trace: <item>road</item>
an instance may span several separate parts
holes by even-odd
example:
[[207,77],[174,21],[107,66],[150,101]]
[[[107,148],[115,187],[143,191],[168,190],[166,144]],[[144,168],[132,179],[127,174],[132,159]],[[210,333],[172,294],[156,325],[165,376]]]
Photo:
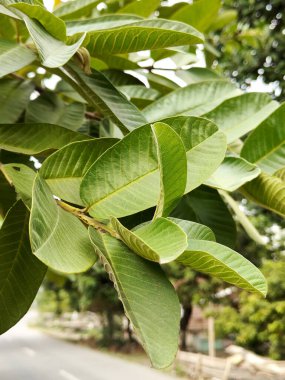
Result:
[[176,378],[139,364],[129,362],[119,358],[84,347],[76,345],[50,337],[38,331],[27,328],[25,322],[20,322],[18,325],[0,337],[0,380],[174,380]]

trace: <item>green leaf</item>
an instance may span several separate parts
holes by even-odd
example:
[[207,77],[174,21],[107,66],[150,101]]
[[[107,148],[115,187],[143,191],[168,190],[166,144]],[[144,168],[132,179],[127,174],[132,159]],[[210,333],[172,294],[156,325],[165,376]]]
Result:
[[137,106],[141,108],[143,108],[153,101],[157,99],[160,95],[159,91],[156,90],[152,88],[148,88],[142,85],[124,85],[122,86],[118,86],[117,88],[129,99]]
[[[16,201],[16,194],[11,185],[0,171],[0,217],[4,218],[9,209],[11,208]],[[1,169],[3,167],[1,166],[0,166]]]
[[65,41],[66,37],[66,27],[64,21],[57,17],[53,14],[48,11],[43,7],[38,5],[27,4],[24,2],[16,2],[15,4],[11,4],[10,9],[16,9],[28,16],[32,19],[34,19],[41,23],[41,25],[45,28],[47,32],[55,38],[60,40]]
[[98,71],[93,71],[92,75],[89,76],[85,74],[78,67],[69,64],[67,68],[68,72],[72,77],[74,82],[78,85],[78,89],[81,96],[87,100],[89,104],[99,110],[104,116],[108,117],[125,132],[127,132],[146,123],[145,119],[138,109],[121,94],[103,74]]
[[35,178],[36,174],[32,169],[25,165],[16,163],[9,164],[1,165],[1,170],[10,183],[12,183],[20,197],[25,204],[29,209],[31,208],[32,194],[33,183]]
[[211,110],[226,99],[239,94],[241,92],[233,84],[227,81],[218,80],[212,80],[208,81],[195,83],[182,88],[180,88],[168,94],[154,102],[145,108],[143,112],[144,115],[149,122],[157,121],[167,117],[184,114],[187,115],[199,116]]
[[46,272],[46,267],[32,254],[30,246],[28,229],[29,213],[20,201],[11,208],[4,221],[0,231],[0,258],[1,262],[0,277],[0,334],[2,334],[16,324],[26,313],[30,307],[38,291]]
[[260,169],[255,165],[250,163],[244,159],[239,157],[232,157],[230,156],[225,158],[221,165],[219,167],[205,183],[207,185],[216,188],[225,190],[231,192],[236,190],[247,182],[248,182],[257,177],[260,173]]
[[229,211],[218,192],[215,190],[205,186],[201,186],[185,196],[184,197],[172,214],[172,216],[182,219],[198,222],[211,228],[215,235],[218,242],[232,248],[235,246],[236,238],[236,225]]
[[88,237],[88,232],[84,225],[73,215],[65,211],[57,205],[52,193],[45,181],[38,175],[34,181],[32,206],[30,220],[30,235],[32,250],[35,256],[49,267],[57,271],[65,273],[77,273],[85,271],[92,267],[96,260],[94,251]]
[[19,70],[33,62],[36,58],[36,55],[28,48],[6,40],[0,40],[0,77],[1,77]]
[[117,54],[135,52],[143,50],[150,50],[159,49],[172,46],[190,45],[204,42],[203,41],[203,35],[193,28],[185,24],[178,22],[159,19],[152,20],[146,20],[138,21],[125,25],[103,30],[95,30],[89,33],[90,41],[87,46],[87,48],[91,55],[95,55],[98,50],[102,54]]
[[32,155],[51,149],[59,149],[69,143],[88,139],[90,137],[56,125],[48,124],[0,124],[0,148],[13,152],[15,152]]
[[61,6],[55,9],[53,13],[58,17],[62,18],[63,19],[74,19],[79,18],[83,16],[87,16],[96,6],[97,4],[101,2],[101,0],[73,0],[75,1],[71,1],[61,4]]
[[153,221],[142,226],[138,226],[133,232],[124,227],[116,218],[112,218],[111,221],[112,225],[123,241],[131,250],[147,260],[158,262],[162,264],[167,263],[174,260],[183,253],[187,246],[187,237],[184,231],[178,226],[170,220],[163,218],[157,218]]
[[278,106],[278,102],[272,101],[270,95],[263,93],[246,93],[226,100],[210,112],[203,116],[216,123],[219,127],[227,136],[228,144],[243,136],[255,128],[273,112]]
[[278,177],[272,176],[266,173],[261,173],[258,177],[241,188],[242,193],[248,198],[265,208],[270,210],[284,217],[285,215],[285,184],[283,180]]
[[[31,93],[33,92],[34,88],[33,84],[26,81],[20,81],[12,79],[4,78],[0,80],[0,120],[2,124],[7,123],[15,123],[19,118],[25,109],[29,101]],[[0,139],[0,145],[2,140]]]
[[176,224],[186,233],[188,241],[192,239],[201,240],[203,240],[216,241],[215,236],[212,230],[208,227],[204,225],[194,222],[186,220],[171,217],[167,218]]
[[225,137],[223,133],[219,131],[218,127],[214,124],[206,119],[193,117],[181,116],[163,120],[163,122],[167,124],[176,131],[182,140],[186,149],[187,165],[187,181],[185,194],[199,186],[210,177],[213,172],[217,169],[223,160],[226,152],[227,146]]
[[84,41],[85,37],[84,33],[74,44],[68,45],[50,35],[41,25],[38,21],[32,19],[27,16],[23,16],[24,21],[31,36],[37,48],[42,64],[47,67],[51,68],[55,68],[64,65],[76,52]]
[[283,104],[276,110],[255,129],[248,137],[245,142],[241,152],[241,156],[251,162],[257,164],[265,173],[272,174],[279,169],[285,166],[285,129],[283,126],[283,121],[285,117],[285,104]]
[[69,104],[65,104],[55,93],[49,92],[44,92],[38,97],[34,100],[30,102],[27,108],[25,119],[25,123],[44,123],[47,119],[50,124],[58,125],[75,131],[83,124],[85,108],[83,104],[76,102]]
[[[133,214],[156,205],[159,198],[160,186],[156,148],[150,125],[146,125],[131,132],[101,156],[89,169],[82,181],[80,193],[82,201],[87,207],[90,214],[99,219],[107,219],[111,216],[120,217]],[[185,117],[165,120],[180,136],[186,147],[188,166],[188,179],[186,189],[186,193],[200,185],[214,172],[223,159],[226,148],[225,138],[212,123],[204,119],[189,118]]]
[[229,283],[251,292],[258,293],[265,296],[267,292],[266,280],[260,271],[249,261],[240,254],[229,248],[215,242],[202,240],[202,241],[193,239],[189,241],[187,250],[177,259],[177,261],[196,270],[221,279]]
[[61,149],[49,156],[44,162],[40,170],[41,177],[45,179],[50,188],[55,195],[67,201],[78,205],[82,205],[82,201],[80,197],[80,186],[82,179],[90,167],[104,152],[118,141],[117,139],[109,138],[100,138],[102,139],[97,139],[72,143],[65,146]]
[[206,31],[215,20],[218,14],[221,4],[221,0],[212,0],[210,5],[208,0],[198,0],[191,4],[187,4],[179,8],[176,12],[171,15],[170,19],[181,21],[191,25],[197,29],[202,32]]
[[101,234],[90,227],[90,237],[96,251],[102,259],[108,272],[110,277],[114,283],[124,307],[126,314],[130,320],[141,343],[150,358],[152,365],[156,368],[164,368],[169,366],[175,358],[178,346],[178,341],[180,314],[180,307],[178,299],[173,287],[167,279],[164,273],[158,264],[145,260],[132,252],[120,241],[111,237],[107,234]]
[[[68,21],[66,22],[67,32],[68,35],[71,36],[77,33],[92,32],[92,31],[107,30],[117,27],[119,27],[133,23],[133,22],[142,20],[142,18],[134,15],[124,15],[116,14],[114,15],[107,15],[91,19],[84,20]],[[95,55],[97,57],[97,51]]]
[[159,172],[160,172],[160,183],[161,189],[157,207],[155,213],[155,217],[168,216],[178,203],[184,193],[187,180],[187,160],[184,145],[178,134],[170,127],[164,123],[155,123],[152,127],[152,131],[153,133],[157,151]]
[[166,94],[180,87],[176,84],[176,83],[165,77],[160,75],[150,72],[146,74],[146,77],[151,87],[152,88],[157,90],[163,94]]
[[126,4],[126,5],[119,9],[118,13],[133,14],[141,16],[146,18],[151,16],[154,12],[159,6],[160,4],[160,0],[135,0],[131,2]]

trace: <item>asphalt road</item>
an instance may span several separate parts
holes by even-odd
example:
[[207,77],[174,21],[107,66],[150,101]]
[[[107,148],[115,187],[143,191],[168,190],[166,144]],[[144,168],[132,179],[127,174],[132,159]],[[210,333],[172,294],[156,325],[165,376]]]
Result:
[[87,348],[53,338],[32,329],[28,329],[24,323],[20,323],[8,332],[0,337],[0,380],[174,380],[175,378],[139,364],[130,362]]

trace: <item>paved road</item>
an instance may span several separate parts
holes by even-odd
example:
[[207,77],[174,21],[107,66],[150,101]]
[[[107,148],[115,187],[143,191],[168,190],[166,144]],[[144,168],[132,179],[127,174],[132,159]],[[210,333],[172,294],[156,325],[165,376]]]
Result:
[[28,329],[22,322],[8,332],[0,337],[0,380],[174,380],[175,378],[141,365],[133,363],[102,353],[83,347],[52,338],[32,329]]

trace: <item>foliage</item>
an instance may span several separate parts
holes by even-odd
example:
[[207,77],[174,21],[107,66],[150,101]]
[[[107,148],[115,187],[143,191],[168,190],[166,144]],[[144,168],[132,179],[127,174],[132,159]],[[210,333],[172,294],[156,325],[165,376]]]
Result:
[[284,35],[285,20],[284,19],[284,2],[281,0],[267,1],[269,0],[257,1],[245,0],[239,1],[225,0],[223,7],[227,13],[231,12],[236,14],[236,18],[222,30],[217,33],[212,34],[210,38],[219,53],[217,58],[219,63],[219,70],[223,70],[225,74],[231,76],[245,88],[249,85],[251,80],[260,77],[267,84],[271,83],[274,96],[280,99],[284,99],[284,63],[282,59],[285,50]]
[[250,295],[243,293],[241,294],[238,309],[229,306],[222,308],[222,310],[218,315],[216,321],[217,336],[232,336],[238,344],[249,348],[262,355],[268,355],[274,359],[285,359],[285,353],[284,347],[285,345],[284,334],[285,318],[284,320],[285,304],[284,298],[285,290],[284,284],[285,266],[284,259],[279,261],[266,261],[261,268],[268,281],[268,298],[265,300],[254,294]]
[[[219,12],[220,1],[212,1],[210,7],[203,1],[169,7],[144,0],[129,2],[107,1],[97,8],[97,2],[77,0],[59,5],[53,14],[44,9],[41,1],[1,0],[0,87],[1,106],[0,145],[1,174],[0,211],[4,218],[0,236],[1,273],[0,290],[1,334],[18,321],[30,306],[47,267],[61,274],[72,274],[90,270],[99,257],[112,281],[135,332],[155,367],[163,368],[171,364],[177,351],[180,313],[179,298],[160,264],[175,262],[257,294],[266,296],[266,280],[260,271],[243,255],[235,251],[235,222],[226,205],[230,192],[238,190],[266,208],[284,216],[284,196],[283,155],[285,140],[282,125],[283,106],[255,93],[248,100],[234,84],[206,69],[179,70],[195,59],[196,46],[204,41],[203,32],[220,27],[224,11]],[[182,76],[187,84],[183,87],[154,70],[166,56],[177,63],[176,79]],[[24,210],[29,222],[15,228],[16,211],[19,206]],[[234,211],[233,199],[229,203],[243,226],[254,236],[245,215]],[[55,88],[47,85],[51,79],[59,81]],[[258,122],[250,116],[253,109],[258,115]],[[235,139],[243,138],[251,130],[252,134],[243,142]],[[227,133],[235,121],[235,134]],[[145,57],[152,60],[151,66],[146,66]],[[19,247],[13,245],[17,240]]]

